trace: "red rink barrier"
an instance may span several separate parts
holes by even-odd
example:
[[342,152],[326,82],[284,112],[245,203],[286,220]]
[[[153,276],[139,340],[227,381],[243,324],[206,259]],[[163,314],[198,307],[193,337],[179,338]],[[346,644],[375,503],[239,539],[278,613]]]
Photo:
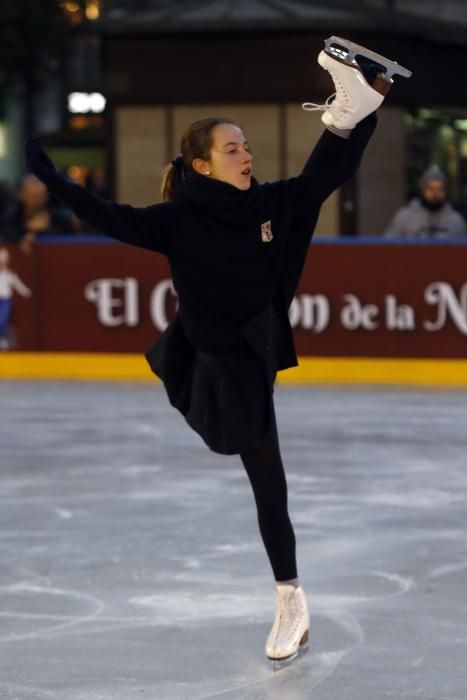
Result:
[[[298,290],[289,312],[295,336],[298,355],[328,357],[465,358],[467,354],[467,244],[444,242],[385,242],[365,239],[332,241],[316,239],[311,246]],[[163,256],[98,238],[69,237],[42,241],[30,256],[8,246],[11,256],[10,268],[33,293],[29,299],[13,292],[10,322],[11,349],[22,351],[44,351],[142,353],[163,331],[176,310],[177,299],[171,281],[168,263]]]

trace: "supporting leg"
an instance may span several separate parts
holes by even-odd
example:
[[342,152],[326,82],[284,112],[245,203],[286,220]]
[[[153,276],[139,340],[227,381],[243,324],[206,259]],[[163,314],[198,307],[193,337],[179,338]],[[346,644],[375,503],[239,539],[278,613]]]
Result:
[[252,485],[257,507],[260,530],[273,570],[276,581],[276,615],[265,645],[266,655],[272,662],[275,671],[307,651],[310,620],[307,602],[303,589],[299,584],[297,574],[295,536],[288,512],[286,479],[281,458],[273,403],[272,402],[269,429],[253,450],[240,455]]
[[284,581],[297,578],[296,549],[296,544],[294,532],[288,511],[286,478],[281,457],[274,408],[272,404],[272,412],[269,429],[252,450],[240,455],[252,486],[257,508],[259,528],[273,571],[276,581]]

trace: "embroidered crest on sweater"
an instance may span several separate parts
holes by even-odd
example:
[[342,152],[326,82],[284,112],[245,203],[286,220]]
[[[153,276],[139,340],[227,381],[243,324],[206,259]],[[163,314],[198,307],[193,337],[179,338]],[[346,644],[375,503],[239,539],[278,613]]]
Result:
[[261,238],[263,242],[269,242],[271,241],[273,237],[272,230],[272,224],[271,220],[269,220],[261,224]]

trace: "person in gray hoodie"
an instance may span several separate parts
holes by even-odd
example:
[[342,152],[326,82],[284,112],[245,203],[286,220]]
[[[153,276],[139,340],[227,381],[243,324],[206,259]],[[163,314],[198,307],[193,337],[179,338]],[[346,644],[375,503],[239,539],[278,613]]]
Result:
[[442,171],[437,168],[429,168],[422,175],[419,182],[420,196],[412,199],[409,203],[398,210],[384,233],[385,237],[446,238],[453,238],[465,236],[467,232],[465,220],[460,213],[455,210],[447,199],[446,184],[446,177]]

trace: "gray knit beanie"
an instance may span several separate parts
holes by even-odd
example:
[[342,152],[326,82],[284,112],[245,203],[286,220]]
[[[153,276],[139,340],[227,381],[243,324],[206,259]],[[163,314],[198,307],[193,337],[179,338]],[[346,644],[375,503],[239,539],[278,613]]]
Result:
[[440,180],[445,186],[447,183],[447,178],[445,174],[441,170],[438,166],[431,166],[424,171],[419,180],[419,186],[422,190],[427,183],[428,182],[434,180]]

